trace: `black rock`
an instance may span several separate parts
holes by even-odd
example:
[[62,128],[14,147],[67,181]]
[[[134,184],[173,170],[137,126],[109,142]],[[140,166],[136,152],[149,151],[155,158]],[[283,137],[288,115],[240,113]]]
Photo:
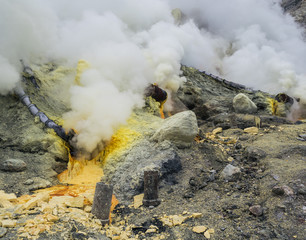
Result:
[[272,188],[273,195],[274,194],[279,196],[284,195],[285,192],[283,188],[279,186],[276,186]]

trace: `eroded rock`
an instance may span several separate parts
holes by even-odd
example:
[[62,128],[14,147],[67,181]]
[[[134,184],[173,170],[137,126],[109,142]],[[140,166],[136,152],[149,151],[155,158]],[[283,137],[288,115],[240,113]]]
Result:
[[255,104],[249,97],[242,93],[240,93],[236,95],[233,100],[233,106],[236,112],[239,113],[254,113],[257,111],[257,107]]
[[239,177],[239,176],[241,172],[239,167],[236,167],[230,164],[228,164],[223,170],[221,173],[221,177],[226,180],[233,180]]
[[257,217],[262,215],[263,213],[263,208],[259,205],[254,205],[250,207],[249,210],[254,216],[258,216]]
[[152,139],[156,141],[161,142],[165,140],[169,140],[175,144],[179,147],[189,147],[194,139],[198,132],[198,128],[196,115],[191,111],[183,111],[185,112],[178,113],[166,119],[163,124],[156,132],[153,136]]
[[0,227],[0,238],[1,238],[7,233],[7,229],[3,227]]
[[24,171],[27,167],[27,165],[23,160],[19,159],[8,159],[6,160],[0,164],[0,169],[5,171],[16,172]]

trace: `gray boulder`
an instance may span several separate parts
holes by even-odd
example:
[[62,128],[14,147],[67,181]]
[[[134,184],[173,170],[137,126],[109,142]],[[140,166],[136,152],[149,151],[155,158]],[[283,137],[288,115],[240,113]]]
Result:
[[249,99],[249,97],[242,93],[240,93],[236,95],[233,100],[233,106],[236,112],[239,113],[253,113],[257,111],[257,107],[254,102],[253,103],[251,99]]
[[7,229],[3,227],[0,227],[0,238],[1,238],[7,233]]
[[221,177],[225,180],[233,180],[239,177],[241,172],[240,170],[241,169],[230,164],[228,164],[223,170],[221,173]]
[[6,160],[0,164],[0,169],[5,171],[16,172],[24,171],[27,167],[27,165],[23,160],[17,159],[8,159]]
[[197,120],[195,113],[191,111],[185,111],[176,114],[166,119],[160,128],[155,133],[152,138],[154,141],[161,142],[165,140],[168,140],[173,143],[177,146],[182,148],[186,147],[190,147],[193,140],[198,133],[198,129]]
[[113,167],[111,163],[116,159],[110,159],[103,169],[106,179],[104,180],[112,184],[113,184],[116,197],[121,201],[130,200],[133,196],[143,192],[143,179],[144,171],[149,170],[158,170],[160,179],[162,180],[164,184],[175,184],[172,181],[175,173],[179,172],[182,168],[181,159],[177,153],[175,147],[173,147],[169,141],[165,141],[157,145],[149,141],[144,140],[135,145],[124,157],[123,155]]

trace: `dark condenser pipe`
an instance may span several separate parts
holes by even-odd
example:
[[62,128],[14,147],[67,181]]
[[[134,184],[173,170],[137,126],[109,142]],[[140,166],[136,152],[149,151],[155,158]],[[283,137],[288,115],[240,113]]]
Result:
[[52,120],[47,117],[46,114],[40,111],[35,104],[32,103],[29,97],[25,92],[21,86],[19,86],[15,88],[15,93],[19,98],[22,103],[29,109],[30,113],[34,116],[38,116],[40,120],[45,126],[54,130],[56,134],[69,144],[69,147],[71,151],[71,155],[75,155],[76,154],[75,147],[73,147],[72,141],[71,141],[75,134],[74,130],[70,130],[67,135],[66,133],[62,126],[61,126],[57,124]]
[[29,109],[30,113],[34,116],[38,116],[41,122],[45,124],[46,127],[51,128],[56,132],[58,136],[62,138],[63,140],[68,141],[70,140],[64,129],[46,116],[46,114],[45,114],[38,109],[36,105],[32,103],[28,95],[26,95],[25,91],[20,86],[16,88],[15,89],[15,93],[19,98],[22,103]]

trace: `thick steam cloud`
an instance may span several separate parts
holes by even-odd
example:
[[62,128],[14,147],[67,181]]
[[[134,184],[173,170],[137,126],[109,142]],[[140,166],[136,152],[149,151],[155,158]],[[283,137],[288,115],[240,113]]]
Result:
[[[221,0],[210,1],[206,0],[177,1],[157,0],[86,1],[48,0],[44,1],[34,0],[3,0],[0,12],[0,27],[1,31],[0,44],[0,94],[7,94],[18,84],[21,67],[19,62],[21,58],[31,63],[46,61],[66,60],[67,65],[76,67],[79,60],[83,59],[89,63],[89,68],[85,69],[81,75],[79,84],[72,84],[68,92],[70,96],[71,111],[64,115],[66,129],[73,128],[78,132],[78,145],[90,152],[102,141],[108,141],[115,130],[130,116],[132,109],[143,105],[143,91],[151,83],[157,83],[168,91],[176,91],[185,79],[180,76],[180,64],[186,64],[248,86],[273,93],[284,92],[305,99],[306,93],[306,73],[303,65],[306,61],[306,45],[302,37],[302,32],[290,16],[284,15],[277,0],[235,0],[231,1]],[[184,16],[175,18],[171,14],[171,10],[179,7]]]

